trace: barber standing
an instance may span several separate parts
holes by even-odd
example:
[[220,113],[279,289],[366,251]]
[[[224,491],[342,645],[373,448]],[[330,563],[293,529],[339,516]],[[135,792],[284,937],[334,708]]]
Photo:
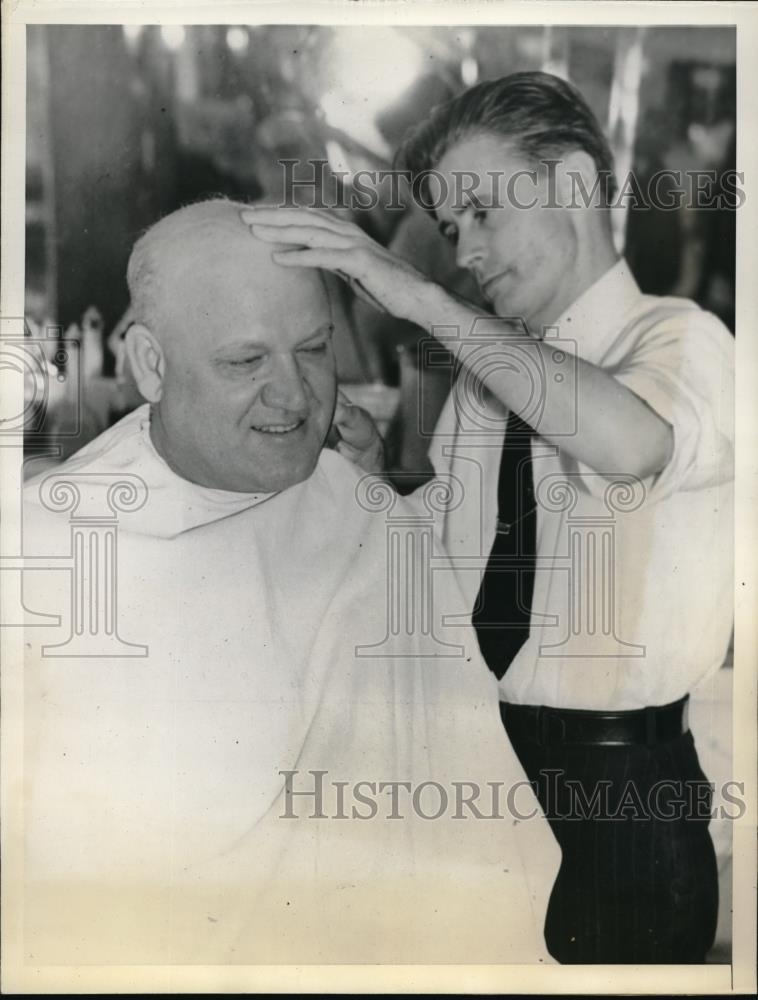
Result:
[[[688,300],[644,296],[613,246],[609,203],[615,191],[609,146],[595,117],[577,90],[558,78],[534,71],[480,84],[435,111],[404,143],[401,157],[445,237],[456,245],[458,263],[472,272],[493,312],[485,315],[425,278],[352,225],[319,211],[252,209],[242,215],[258,237],[293,246],[274,255],[283,266],[314,266],[337,272],[378,308],[430,330],[454,355],[461,369],[436,430],[430,453],[437,472],[459,477],[466,501],[446,516],[445,543],[461,578],[483,654],[499,681],[503,724],[543,806],[564,854],[545,922],[546,946],[564,963],[702,963],[715,935],[718,904],[717,864],[708,829],[711,795],[687,723],[688,693],[724,661],[732,622],[733,339],[723,323]],[[356,422],[354,448],[371,447],[371,434]]]

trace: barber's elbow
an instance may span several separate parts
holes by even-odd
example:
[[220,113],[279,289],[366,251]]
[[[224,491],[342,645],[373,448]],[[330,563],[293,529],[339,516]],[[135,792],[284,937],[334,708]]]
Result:
[[659,418],[653,432],[638,442],[636,447],[630,450],[629,460],[626,464],[627,471],[640,480],[645,480],[662,472],[666,468],[673,457],[674,449],[674,434],[672,426]]

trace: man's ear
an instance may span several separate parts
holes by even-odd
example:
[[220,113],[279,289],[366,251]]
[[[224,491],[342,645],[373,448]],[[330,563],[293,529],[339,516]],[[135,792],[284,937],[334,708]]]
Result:
[[130,326],[125,335],[125,352],[135,381],[140,393],[147,402],[156,403],[161,399],[165,365],[165,358],[160,344],[148,328],[136,322]]

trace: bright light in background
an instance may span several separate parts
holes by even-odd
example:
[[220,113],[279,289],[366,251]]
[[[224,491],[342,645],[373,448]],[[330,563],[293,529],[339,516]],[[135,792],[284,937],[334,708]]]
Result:
[[345,152],[340,144],[332,140],[327,140],[325,144],[328,161],[331,170],[336,174],[345,176],[344,178],[349,184],[352,172],[345,156]]
[[135,24],[133,25],[123,25],[122,28],[127,49],[133,56],[137,52],[140,39],[144,29],[144,25]]
[[238,27],[230,27],[226,34],[226,43],[230,50],[237,53],[243,53],[248,49],[250,41],[249,34],[244,28]]
[[543,33],[543,52],[541,70],[545,72],[570,82],[568,63],[569,55],[569,43],[567,29],[563,26],[545,25]]
[[[621,33],[617,36],[613,79],[609,103],[607,131],[613,151],[617,178],[623,189],[624,181],[632,167],[634,146],[639,110],[639,95],[641,80],[646,67],[643,52],[645,28],[641,26]],[[615,246],[619,252],[623,252],[628,211],[628,203],[624,207],[611,213],[611,222]]]
[[470,56],[468,56],[462,60],[461,67],[461,79],[465,86],[472,86],[477,82],[479,74],[479,68],[476,59]]
[[397,100],[420,75],[424,61],[423,53],[416,44],[395,28],[336,28],[321,57],[320,70],[322,89],[320,103],[330,124],[343,130],[372,150],[382,155],[388,155],[389,151],[376,126],[376,116]]
[[458,38],[463,48],[470,52],[473,48],[476,40],[476,32],[470,28],[462,28],[456,32]]
[[556,76],[571,83],[566,60],[559,58],[547,60],[542,66],[542,71],[549,74]]
[[185,38],[185,30],[183,26],[179,25],[163,25],[161,28],[161,37],[165,45],[172,51],[177,51],[183,45]]
[[140,24],[128,24],[122,26],[124,35],[128,43],[133,44],[137,43],[143,31],[144,26]]

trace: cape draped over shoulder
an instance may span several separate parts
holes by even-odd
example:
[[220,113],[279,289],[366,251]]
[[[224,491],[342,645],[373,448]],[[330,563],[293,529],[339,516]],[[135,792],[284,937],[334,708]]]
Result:
[[[30,611],[59,616],[58,624],[26,628],[25,697],[25,942],[38,963],[63,964],[548,962],[541,930],[560,854],[500,724],[495,681],[480,658],[474,633],[466,624],[442,623],[442,614],[461,614],[466,606],[451,572],[434,570],[431,620],[445,648],[421,626],[388,636],[388,519],[355,499],[361,472],[334,452],[324,451],[311,478],[276,495],[234,494],[194,486],[175,475],[150,445],[147,407],[129,415],[59,468],[26,485],[24,517],[24,603]],[[51,478],[75,482],[81,511],[102,509],[108,488],[121,477],[136,477],[146,487],[141,501],[119,516],[115,573],[118,637],[145,655],[67,655],[63,645],[73,633],[72,515],[49,502]],[[479,818],[455,797],[471,784],[480,789]],[[417,513],[398,496],[392,515],[418,525]]]

